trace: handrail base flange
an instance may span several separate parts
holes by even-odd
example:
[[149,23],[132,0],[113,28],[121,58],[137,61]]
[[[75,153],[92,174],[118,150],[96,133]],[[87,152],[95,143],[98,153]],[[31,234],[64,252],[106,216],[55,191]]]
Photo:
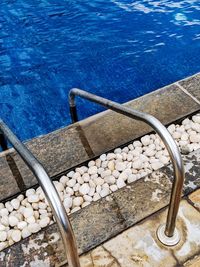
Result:
[[163,245],[168,246],[174,246],[178,244],[181,238],[180,235],[180,234],[176,227],[174,231],[174,235],[171,237],[166,236],[165,231],[166,226],[167,225],[163,224],[162,225],[161,224],[157,230],[157,237],[158,239]]

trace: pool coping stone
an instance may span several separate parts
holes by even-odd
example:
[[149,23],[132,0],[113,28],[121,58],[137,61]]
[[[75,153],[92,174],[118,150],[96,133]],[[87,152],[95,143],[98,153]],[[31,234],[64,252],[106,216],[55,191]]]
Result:
[[[135,139],[150,132],[151,128],[142,122],[136,121],[133,124],[131,119],[109,110],[100,113],[74,124],[60,129],[48,134],[33,139],[25,143],[30,150],[41,162],[51,177],[55,176],[73,167],[116,147]],[[177,120],[199,110],[200,106],[193,98],[188,95],[178,86],[179,82],[162,88],[125,104],[128,106],[144,112],[148,112],[162,121],[165,125]],[[11,148],[8,151],[0,153],[0,201],[10,197],[24,190],[37,184],[36,179],[24,163],[15,150]],[[190,87],[198,88],[199,84],[199,73],[193,76],[180,81],[181,86],[188,88],[188,83]]]

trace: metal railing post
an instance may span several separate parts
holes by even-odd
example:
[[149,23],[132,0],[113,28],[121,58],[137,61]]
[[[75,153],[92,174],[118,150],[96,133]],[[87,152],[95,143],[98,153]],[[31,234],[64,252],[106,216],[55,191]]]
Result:
[[79,121],[78,120],[76,105],[75,100],[75,96],[79,96],[88,100],[96,103],[116,112],[137,120],[141,120],[151,126],[160,137],[169,153],[170,158],[172,162],[174,170],[174,180],[173,182],[170,200],[167,218],[165,225],[161,225],[157,231],[157,235],[159,239],[163,244],[171,246],[176,244],[180,241],[180,237],[179,233],[175,227],[176,225],[176,220],[179,208],[184,180],[185,175],[183,162],[181,156],[180,152],[174,140],[164,125],[157,119],[151,115],[138,111],[134,110],[130,108],[112,101],[106,99],[76,88],[72,88],[69,93],[69,101],[71,117],[73,122]]
[[29,168],[33,173],[37,179],[38,182],[41,187],[50,206],[59,228],[64,245],[66,256],[67,254],[68,263],[70,267],[80,267],[78,253],[74,235],[72,228],[64,207],[61,201],[57,191],[52,181],[42,165],[33,155],[27,148],[14,134],[0,118],[0,129],[5,138],[10,142]]
[[3,151],[7,150],[8,148],[7,142],[2,132],[0,130],[0,145]]

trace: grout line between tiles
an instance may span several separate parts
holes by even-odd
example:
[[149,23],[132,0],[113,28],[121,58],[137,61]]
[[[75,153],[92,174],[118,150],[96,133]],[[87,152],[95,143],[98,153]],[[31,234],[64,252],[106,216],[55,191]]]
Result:
[[179,84],[179,82],[178,82],[176,83],[175,83],[184,93],[191,97],[194,101],[200,105],[200,101],[186,90],[183,86]]

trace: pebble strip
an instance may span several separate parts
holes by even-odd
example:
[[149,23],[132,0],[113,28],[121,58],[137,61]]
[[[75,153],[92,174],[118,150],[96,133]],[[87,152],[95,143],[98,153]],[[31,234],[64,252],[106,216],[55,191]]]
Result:
[[[168,164],[170,160],[167,150],[157,134],[150,134],[142,137],[139,141],[135,141],[131,144],[123,148],[116,148],[113,153],[102,154],[98,159],[90,161],[87,166],[78,167],[74,171],[70,171],[66,176],[62,176],[59,181],[53,181],[68,214],[75,212],[88,205],[93,201],[96,201],[123,187],[127,184],[135,181]],[[43,228],[53,223],[54,219],[52,213],[41,187],[35,189],[28,189],[24,195],[20,194],[14,199],[5,203],[0,203],[0,250],[1,250],[39,231]],[[167,128],[177,143],[182,153],[187,154],[200,148],[200,114],[192,116],[192,120],[186,119],[179,125],[172,124]]]

